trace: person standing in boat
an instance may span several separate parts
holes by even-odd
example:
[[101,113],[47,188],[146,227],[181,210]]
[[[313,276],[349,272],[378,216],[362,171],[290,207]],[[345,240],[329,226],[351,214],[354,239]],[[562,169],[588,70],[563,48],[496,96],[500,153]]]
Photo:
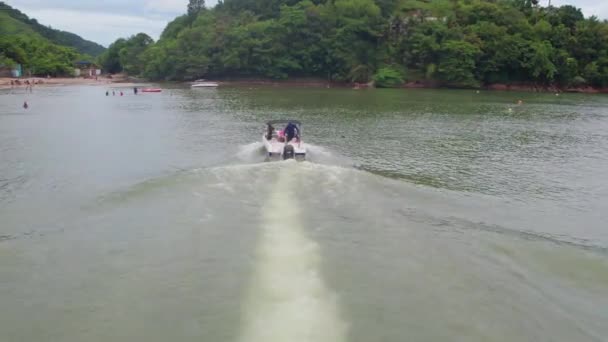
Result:
[[290,142],[292,139],[297,138],[299,139],[299,130],[296,124],[289,122],[284,131],[286,136],[286,142]]
[[273,126],[270,124],[267,125],[267,130],[266,139],[270,141],[273,137],[274,130],[275,130]]

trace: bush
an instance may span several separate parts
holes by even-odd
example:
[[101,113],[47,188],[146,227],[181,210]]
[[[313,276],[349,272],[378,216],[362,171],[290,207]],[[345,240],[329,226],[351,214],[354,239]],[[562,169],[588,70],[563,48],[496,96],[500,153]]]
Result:
[[4,67],[11,68],[11,69],[17,66],[17,63],[13,60],[7,57],[2,53],[0,53],[0,67]]
[[376,73],[373,77],[376,86],[382,88],[393,88],[401,86],[404,82],[403,75],[399,70],[388,67],[378,69]]
[[570,85],[574,87],[582,87],[587,85],[587,80],[581,76],[575,76],[572,80]]

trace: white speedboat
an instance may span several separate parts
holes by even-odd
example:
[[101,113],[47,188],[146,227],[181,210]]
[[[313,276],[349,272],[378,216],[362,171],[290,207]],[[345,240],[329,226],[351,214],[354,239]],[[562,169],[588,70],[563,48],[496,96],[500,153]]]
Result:
[[210,82],[203,79],[199,79],[199,80],[194,81],[191,86],[191,87],[195,88],[208,87],[217,87],[220,85],[216,82]]
[[[294,120],[273,120],[268,122],[267,123],[266,132],[263,136],[263,143],[268,159],[305,159],[306,155],[306,149],[302,141],[302,127],[301,122]],[[290,125],[292,125],[291,131],[292,136],[287,137],[286,128]],[[291,141],[287,141],[290,137]]]

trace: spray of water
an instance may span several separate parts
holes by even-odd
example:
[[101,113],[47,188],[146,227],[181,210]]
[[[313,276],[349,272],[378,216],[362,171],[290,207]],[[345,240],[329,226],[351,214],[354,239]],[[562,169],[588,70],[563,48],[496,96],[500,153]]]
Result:
[[[349,158],[333,152],[322,146],[306,143],[301,144],[307,151],[306,160],[317,164],[332,165],[337,165],[346,167],[353,166],[353,162]],[[266,160],[266,155],[263,143],[259,142],[254,142],[245,145],[239,146],[238,150],[235,156],[237,162],[252,163],[259,163]]]
[[236,156],[239,161],[248,163],[259,162],[264,161],[265,155],[263,144],[260,142],[255,142],[249,144],[240,146],[237,152]]
[[244,310],[244,324],[240,339],[241,342],[338,342],[345,341],[346,326],[340,318],[336,297],[325,285],[320,273],[320,255],[318,245],[306,236],[301,224],[300,213],[292,179],[297,176],[298,168],[295,163],[287,162],[277,171],[278,183],[270,189],[268,201],[265,207],[261,239],[258,246],[254,274]]

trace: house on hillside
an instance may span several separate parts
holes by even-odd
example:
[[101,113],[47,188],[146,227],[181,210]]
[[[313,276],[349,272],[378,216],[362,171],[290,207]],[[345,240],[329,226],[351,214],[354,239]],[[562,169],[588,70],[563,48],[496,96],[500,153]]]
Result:
[[101,69],[95,63],[88,61],[82,60],[84,61],[79,61],[75,63],[74,76],[78,77],[82,76],[83,77],[95,77],[101,75]]
[[22,68],[20,64],[15,65],[17,66],[12,66],[0,65],[0,77],[7,77],[18,78],[22,76]]

